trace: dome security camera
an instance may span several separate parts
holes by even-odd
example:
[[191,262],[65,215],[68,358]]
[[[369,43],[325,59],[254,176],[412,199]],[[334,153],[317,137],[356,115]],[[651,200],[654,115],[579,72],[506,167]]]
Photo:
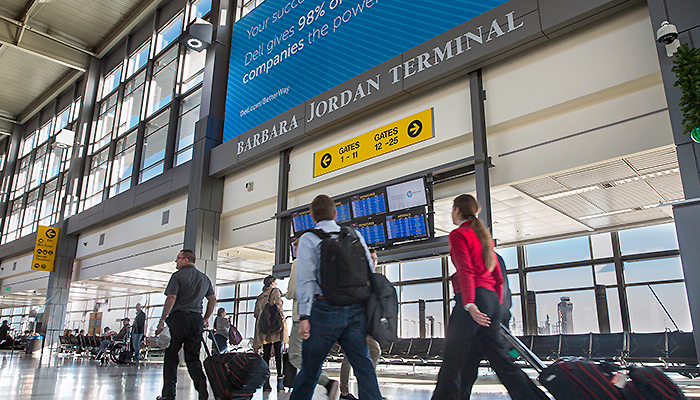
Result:
[[672,44],[678,37],[678,33],[677,29],[675,25],[671,24],[667,21],[663,21],[660,28],[657,31],[657,42],[667,45]]
[[657,31],[657,42],[664,44],[666,48],[666,52],[668,57],[672,57],[680,45],[680,41],[678,39],[678,31],[675,25],[671,24],[667,21],[663,21],[660,27]]

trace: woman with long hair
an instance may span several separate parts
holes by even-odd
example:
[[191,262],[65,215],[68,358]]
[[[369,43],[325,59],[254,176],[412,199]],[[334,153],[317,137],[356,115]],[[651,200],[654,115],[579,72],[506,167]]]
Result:
[[470,387],[463,388],[461,382],[469,379],[461,374],[469,370],[476,373],[473,363],[479,363],[480,359],[475,354],[484,354],[489,361],[490,365],[513,399],[549,399],[508,356],[502,343],[500,329],[498,325],[502,295],[503,277],[493,249],[493,242],[490,234],[484,225],[476,216],[481,208],[478,202],[470,195],[463,194],[455,198],[452,211],[452,221],[457,227],[449,235],[450,254],[452,261],[456,268],[456,272],[451,278],[454,290],[456,303],[449,320],[442,364],[432,400],[462,399],[470,396]]
[[[264,286],[262,292],[257,298],[254,313],[256,321],[255,335],[253,345],[253,349],[256,353],[261,346],[263,349],[263,358],[268,365],[271,357],[273,346],[277,371],[277,391],[284,392],[282,369],[282,342],[288,343],[288,335],[286,319],[282,319],[282,331],[274,333],[264,333],[259,330],[260,323],[259,318],[267,304],[274,304],[278,309],[280,315],[284,316],[283,309],[282,293],[277,287],[277,280],[272,274],[263,279]],[[263,391],[267,392],[272,390],[268,380],[263,385]]]
[[217,315],[214,321],[214,339],[216,342],[214,349],[221,353],[226,353],[228,350],[228,344],[229,330],[231,325],[229,320],[226,316],[226,310],[222,307],[217,310]]

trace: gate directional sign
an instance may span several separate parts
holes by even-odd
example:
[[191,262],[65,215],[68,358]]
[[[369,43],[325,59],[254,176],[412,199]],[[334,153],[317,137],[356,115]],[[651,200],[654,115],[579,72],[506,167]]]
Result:
[[51,227],[39,226],[34,252],[31,269],[42,271],[53,271],[54,267],[58,237],[58,228]]
[[433,126],[433,112],[432,108],[420,112],[388,125],[381,127],[338,144],[319,151],[314,154],[314,178],[322,175],[408,146],[434,137]]

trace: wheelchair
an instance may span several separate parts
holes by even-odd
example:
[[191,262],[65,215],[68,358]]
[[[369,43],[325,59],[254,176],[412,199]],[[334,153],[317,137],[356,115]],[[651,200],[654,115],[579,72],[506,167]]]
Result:
[[95,359],[102,364],[107,364],[111,362],[116,364],[123,363],[131,363],[132,356],[133,354],[131,346],[131,335],[130,331],[124,338],[116,340],[112,339],[107,347],[97,352]]

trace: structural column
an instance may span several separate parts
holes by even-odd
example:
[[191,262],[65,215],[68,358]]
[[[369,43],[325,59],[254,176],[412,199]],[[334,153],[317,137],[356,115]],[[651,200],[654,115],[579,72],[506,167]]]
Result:
[[487,148],[487,142],[484,101],[486,97],[483,87],[482,70],[480,69],[469,74],[471,98],[471,112],[473,131],[473,139],[475,166],[476,189],[477,199],[482,207],[479,217],[486,226],[491,232],[492,224],[490,192],[489,165],[490,163]]
[[[700,293],[697,289],[700,285],[700,248],[697,244],[700,233],[700,200],[700,145],[693,142],[688,135],[683,135],[683,114],[678,104],[682,94],[680,88],[674,87],[676,76],[671,70],[674,57],[667,57],[665,45],[657,43],[656,47],[668,106],[681,176],[686,201],[673,206],[673,210],[691,317],[697,354],[700,358]],[[697,2],[681,2],[661,0],[648,0],[654,40],[656,36],[656,31],[664,20],[677,26],[681,43],[687,43],[695,47],[700,41],[700,15],[697,11]]]
[[[224,178],[209,178],[210,151],[222,142],[229,55],[230,51],[229,46],[236,3],[236,0],[214,0],[212,6],[211,22],[214,28],[214,40],[207,50],[206,60],[199,119],[195,126],[195,134],[192,159],[190,163],[192,169],[189,186],[183,247],[194,251],[197,258],[196,267],[207,275],[214,285],[216,281],[216,271],[221,212],[222,214]],[[225,20],[219,20],[223,14]],[[227,12],[220,12],[225,8]]]

